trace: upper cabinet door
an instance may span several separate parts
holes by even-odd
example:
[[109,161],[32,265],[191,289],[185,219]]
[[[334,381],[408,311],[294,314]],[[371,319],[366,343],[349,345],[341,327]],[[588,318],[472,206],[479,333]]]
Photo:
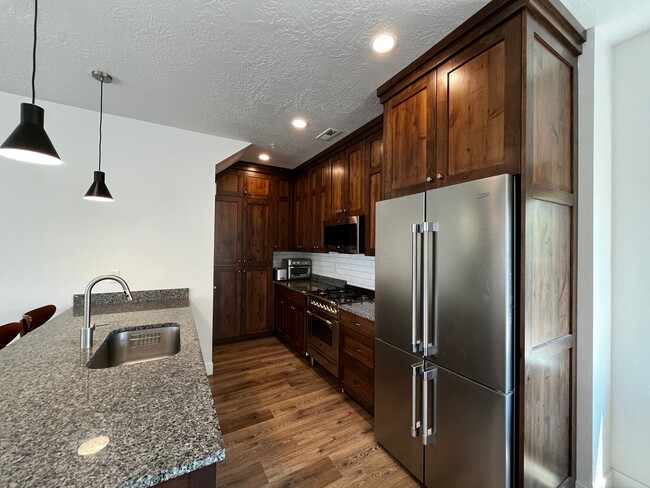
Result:
[[237,197],[217,196],[215,199],[215,230],[214,263],[215,266],[236,265],[240,264],[241,258],[240,251],[241,247],[242,213],[242,199]]
[[250,171],[244,171],[244,185],[243,192],[244,196],[251,198],[271,198],[271,175],[252,172]]
[[244,199],[243,220],[243,229],[242,264],[249,265],[259,265],[270,264],[272,260],[271,229],[271,204],[269,200],[264,200]]
[[243,175],[241,170],[225,170],[217,175],[216,180],[216,194],[222,196],[242,196],[243,192]]
[[437,185],[447,185],[504,173],[518,173],[520,168],[521,112],[521,39],[516,21],[510,21],[472,44],[437,69],[437,144],[436,175]]
[[384,198],[391,198],[421,192],[433,187],[434,171],[435,105],[436,80],[434,71],[414,83],[387,101],[384,107],[384,151],[385,169],[383,177],[384,181]]
[[365,179],[365,167],[366,163],[365,152],[365,141],[363,141],[353,146],[346,151],[346,160],[347,160],[345,180],[345,200],[344,213],[351,216],[364,214],[365,208],[365,197],[366,193],[365,188],[366,184]]
[[346,203],[345,186],[345,176],[346,156],[344,152],[338,154],[331,158],[330,162],[331,166],[331,214],[332,218],[343,215]]

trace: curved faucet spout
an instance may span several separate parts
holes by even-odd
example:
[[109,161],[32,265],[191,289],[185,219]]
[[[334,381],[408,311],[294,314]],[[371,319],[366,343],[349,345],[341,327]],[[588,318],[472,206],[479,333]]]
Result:
[[83,324],[81,330],[80,349],[90,349],[93,345],[93,339],[94,325],[91,325],[91,296],[93,287],[99,282],[109,280],[117,282],[121,285],[128,300],[133,300],[129,287],[125,280],[118,276],[112,275],[102,275],[95,278],[89,282],[85,290],[84,307],[84,315]]

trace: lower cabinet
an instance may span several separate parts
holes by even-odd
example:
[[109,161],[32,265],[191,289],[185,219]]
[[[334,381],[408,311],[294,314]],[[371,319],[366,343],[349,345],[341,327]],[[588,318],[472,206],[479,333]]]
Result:
[[275,329],[277,334],[302,355],[306,355],[306,297],[304,294],[291,290],[284,286],[275,284]]
[[375,331],[374,322],[358,316],[344,310],[339,310],[339,317],[340,329],[339,376],[342,390],[351,397],[372,415],[374,414],[374,343]]
[[214,269],[213,329],[213,344],[250,336],[272,332],[271,318],[272,314],[272,268],[265,266],[223,266]]
[[217,475],[216,463],[210,465],[172,479],[160,483],[153,486],[159,488],[211,488],[215,486],[217,481],[216,475]]

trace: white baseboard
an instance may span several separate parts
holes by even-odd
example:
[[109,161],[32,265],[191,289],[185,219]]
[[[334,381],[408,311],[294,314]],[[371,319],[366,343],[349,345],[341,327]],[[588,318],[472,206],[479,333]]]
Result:
[[213,373],[213,362],[210,361],[205,363],[206,374],[210,377]]
[[613,481],[612,488],[650,488],[649,486],[637,481],[614,469],[612,472],[612,479]]

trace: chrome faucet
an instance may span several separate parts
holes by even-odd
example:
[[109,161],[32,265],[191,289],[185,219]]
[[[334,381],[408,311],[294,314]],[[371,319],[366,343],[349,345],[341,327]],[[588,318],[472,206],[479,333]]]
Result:
[[93,287],[98,283],[102,281],[109,280],[115,281],[121,285],[128,300],[133,300],[128,284],[119,276],[111,275],[103,275],[95,278],[89,282],[85,290],[84,309],[84,314],[83,325],[81,329],[80,342],[80,346],[82,350],[91,348],[93,345],[93,334],[95,327],[94,323],[91,326],[91,295]]

